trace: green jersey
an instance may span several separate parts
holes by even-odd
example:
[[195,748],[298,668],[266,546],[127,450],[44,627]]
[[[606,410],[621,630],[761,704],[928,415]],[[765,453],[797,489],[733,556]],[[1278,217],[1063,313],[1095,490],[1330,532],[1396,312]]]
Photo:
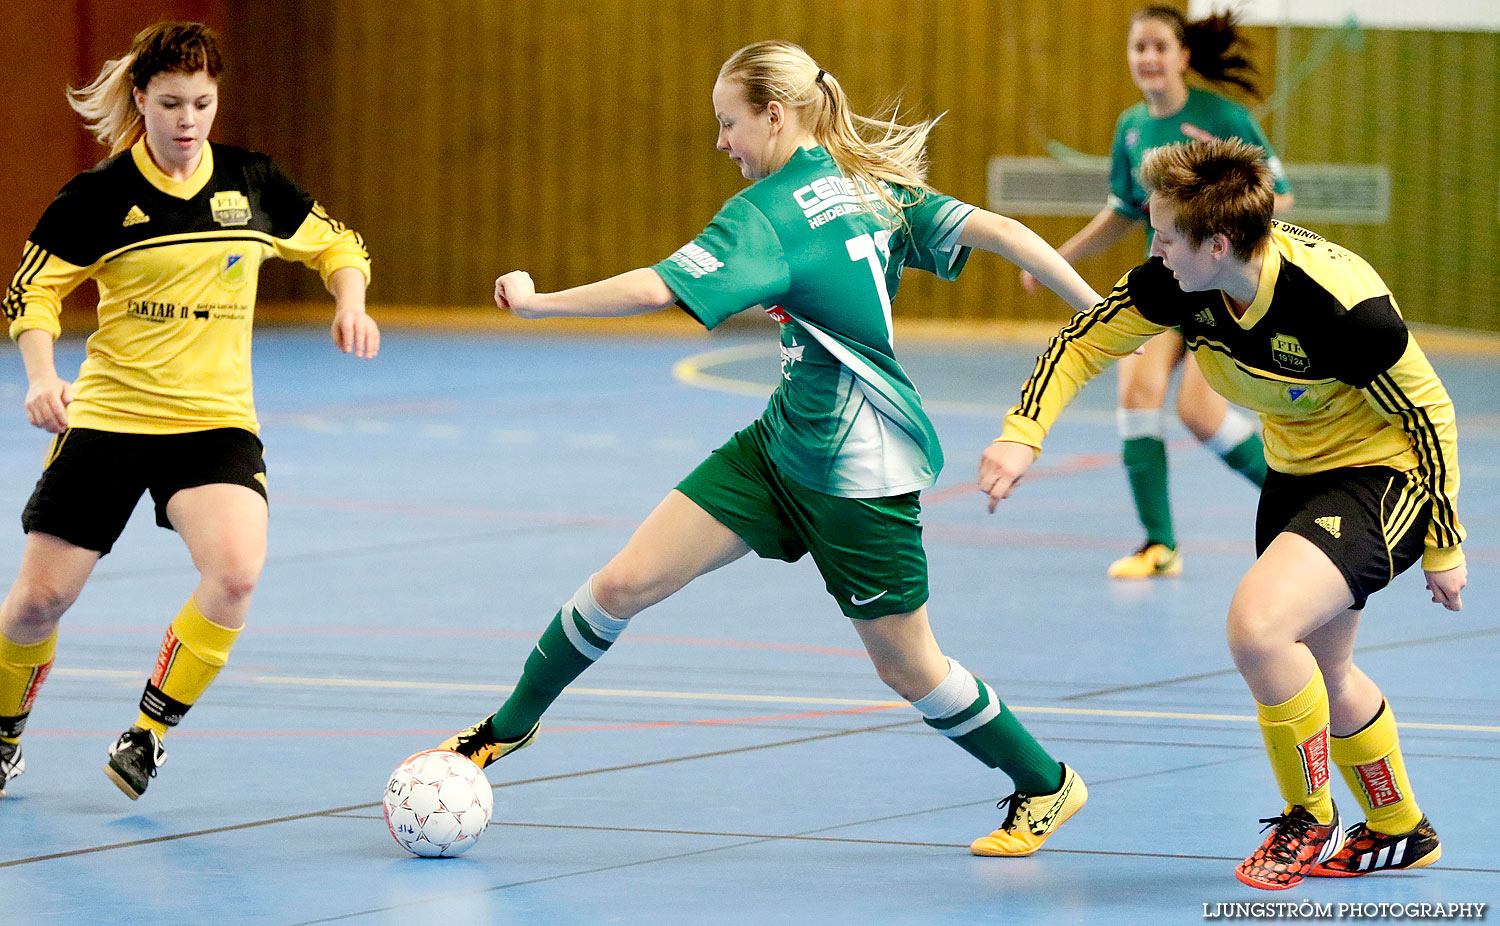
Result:
[[874,498],[920,490],[933,484],[943,463],[938,440],[917,391],[894,356],[891,305],[905,267],[917,267],[950,281],[959,275],[970,251],[956,242],[974,207],[942,194],[892,187],[892,194],[904,204],[904,223],[892,223],[876,192],[845,177],[823,147],[796,151],[783,168],[730,198],[703,233],[654,267],[690,314],[710,329],[744,309],[760,306],[781,324],[781,381],[761,419],[772,439],[768,454],[784,474],[812,490],[843,497]]
[[[1236,137],[1266,151],[1268,165],[1273,173],[1275,192],[1283,194],[1291,192],[1283,166],[1261,129],[1245,107],[1211,92],[1190,87],[1187,101],[1180,111],[1165,117],[1152,118],[1144,101],[1125,110],[1118,119],[1111,153],[1110,206],[1132,220],[1147,220],[1147,194],[1140,182],[1140,167],[1146,155],[1153,149],[1190,139],[1182,127],[1189,124],[1220,138]],[[1148,250],[1153,231],[1147,226]]]

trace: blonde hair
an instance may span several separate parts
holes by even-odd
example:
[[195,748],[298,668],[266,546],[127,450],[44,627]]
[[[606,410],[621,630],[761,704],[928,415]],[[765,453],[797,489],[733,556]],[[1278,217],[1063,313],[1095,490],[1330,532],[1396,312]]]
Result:
[[1183,142],[1155,149],[1146,156],[1141,167],[1142,184],[1151,194],[1172,202],[1178,210],[1174,226],[1196,246],[1215,234],[1225,234],[1239,259],[1248,261],[1270,233],[1274,203],[1274,182],[1263,149],[1236,138]]
[[128,51],[123,57],[107,60],[93,81],[81,88],[67,88],[69,106],[83,118],[86,128],[103,144],[109,147],[112,155],[128,149],[144,131],[143,118],[134,101],[133,90],[146,90],[152,78],[161,73],[193,74],[203,70],[216,81],[223,69],[217,38],[209,28],[199,23],[163,22],[150,26],[136,34]]
[[904,207],[884,184],[892,184],[925,192],[932,190],[926,181],[927,166],[926,141],[941,116],[906,126],[896,121],[900,111],[893,109],[889,119],[862,116],[854,112],[837,78],[823,70],[802,47],[786,41],[762,41],[740,48],[720,67],[719,80],[735,80],[743,86],[747,101],[759,113],[773,100],[798,113],[803,123],[847,178],[870,186],[899,222]]

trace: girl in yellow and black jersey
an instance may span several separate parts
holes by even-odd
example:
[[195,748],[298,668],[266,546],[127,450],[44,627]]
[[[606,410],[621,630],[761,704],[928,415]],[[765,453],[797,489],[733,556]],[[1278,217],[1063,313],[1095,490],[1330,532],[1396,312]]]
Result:
[[[126,56],[107,62],[92,84],[70,92],[71,103],[112,156],[69,182],[39,220],[3,302],[11,335],[19,344],[29,384],[24,406],[30,423],[58,435],[22,519],[27,538],[18,578],[0,607],[0,790],[25,768],[18,741],[35,697],[51,666],[60,616],[74,601],[99,558],[109,552],[143,492],[152,493],[158,523],[182,535],[201,580],[169,628],[134,725],[111,747],[105,772],[131,799],[138,798],[165,758],[160,739],[201,695],[223,665],[242,626],[265,557],[267,518],[265,470],[251,390],[251,330],[259,266],[270,257],[298,260],[318,270],[336,303],[332,334],[338,349],[369,359],[379,351],[379,327],[364,311],[370,261],[359,236],[333,219],[263,154],[207,142],[216,113],[221,57],[214,33],[198,23],[160,23],[139,32]],[[52,357],[62,299],[87,278],[99,285],[98,324],[75,382],[59,377]]]

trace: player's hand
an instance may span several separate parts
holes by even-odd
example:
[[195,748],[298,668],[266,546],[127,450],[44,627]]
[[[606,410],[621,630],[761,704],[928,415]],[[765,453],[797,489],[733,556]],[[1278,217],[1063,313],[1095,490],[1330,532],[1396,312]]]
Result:
[[1009,496],[1035,458],[1037,452],[1029,445],[1008,441],[994,441],[982,454],[979,467],[978,488],[989,496],[988,511],[993,514],[999,501]]
[[380,335],[378,325],[361,306],[337,309],[330,331],[335,346],[344,353],[352,353],[361,359],[372,359],[377,355],[380,343]]
[[522,271],[512,271],[498,278],[495,283],[495,302],[499,308],[508,309],[521,318],[535,317],[527,312],[527,304],[535,294],[535,285],[528,272]]
[[54,375],[30,383],[24,403],[29,424],[58,435],[68,428],[66,407],[74,399],[74,384]]
[[1458,566],[1441,572],[1425,571],[1427,589],[1432,592],[1432,602],[1441,604],[1450,611],[1459,611],[1462,607],[1460,593],[1467,583],[1467,572],[1465,563]]
[[1038,279],[1028,271],[1022,270],[1019,275],[1020,283],[1024,291],[1028,294],[1035,294],[1040,287],[1040,283]]

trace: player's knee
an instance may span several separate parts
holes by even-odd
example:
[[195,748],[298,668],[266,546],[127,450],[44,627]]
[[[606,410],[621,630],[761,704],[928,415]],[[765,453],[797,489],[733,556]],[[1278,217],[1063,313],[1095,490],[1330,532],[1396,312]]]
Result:
[[240,564],[217,569],[205,577],[218,597],[229,602],[238,602],[249,598],[256,589],[260,571],[258,565]]
[[13,586],[7,601],[12,614],[13,628],[19,635],[30,637],[49,634],[58,622],[61,616],[76,600],[77,592],[41,577],[23,577]]
[[881,681],[905,701],[916,701],[929,693],[932,687],[912,663],[904,659],[887,657],[872,658],[877,674]]
[[610,615],[617,618],[629,618],[663,597],[660,581],[647,573],[626,563],[614,561],[594,575],[591,586],[596,602]]
[[1285,622],[1278,619],[1274,609],[1254,595],[1238,592],[1231,605],[1226,623],[1226,634],[1230,650],[1237,663],[1242,664],[1247,661],[1256,661],[1270,656],[1285,643]]

